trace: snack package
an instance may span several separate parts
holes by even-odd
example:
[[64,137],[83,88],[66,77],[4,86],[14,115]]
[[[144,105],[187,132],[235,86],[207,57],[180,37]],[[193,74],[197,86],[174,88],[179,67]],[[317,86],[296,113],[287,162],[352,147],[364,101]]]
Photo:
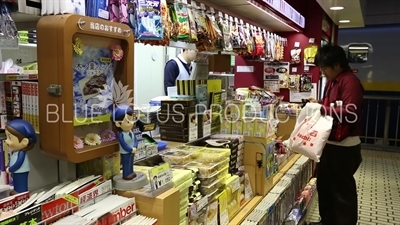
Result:
[[163,29],[161,15],[161,4],[160,0],[147,1],[139,0],[137,4],[136,28],[135,31],[137,40],[161,40],[163,37]]
[[253,52],[253,55],[256,56],[263,57],[265,54],[264,48],[265,44],[264,39],[263,37],[260,29],[256,30],[255,28],[254,38],[255,42],[255,48]]
[[173,24],[171,32],[171,38],[176,41],[181,40],[188,40],[190,37],[190,28],[188,12],[187,4],[181,3],[175,3],[170,6],[170,13],[172,24]]
[[109,9],[108,7],[110,17],[110,21],[113,22],[119,22],[120,9],[119,4],[119,0],[110,0],[109,3]]
[[300,78],[299,80],[300,76],[298,75],[290,75],[289,78],[289,89],[292,90],[299,90],[300,80],[299,82]]
[[233,23],[232,21],[231,29],[232,45],[232,47],[235,49],[241,48],[241,41],[239,33],[239,29],[240,25],[237,18],[235,18]]
[[315,54],[316,56],[318,50],[318,46],[314,45],[310,45],[304,49],[304,64],[307,65],[314,65],[315,58]]
[[209,38],[211,42],[211,44],[208,50],[210,51],[221,50],[222,50],[223,42],[223,37],[222,32],[219,27],[214,15],[214,13],[215,13],[213,8],[210,8],[210,13],[207,14],[207,18],[206,20],[207,26],[207,30],[209,33]]
[[300,78],[300,92],[311,92],[312,88],[312,74],[302,74]]
[[196,19],[193,11],[197,10],[196,9],[196,5],[194,1],[192,1],[192,4],[188,6],[188,14],[190,29],[190,40],[196,42],[198,41],[197,31],[196,24]]
[[290,63],[293,65],[297,65],[300,64],[301,60],[300,61],[301,57],[300,59],[301,49],[299,48],[295,48],[290,51],[291,59]]
[[223,19],[222,14],[220,11],[219,15],[219,19],[218,23],[219,27],[222,32],[222,40],[223,38],[222,46],[224,51],[231,51],[233,50],[231,40],[231,33],[229,15],[227,14],[226,13]]
[[171,21],[169,10],[166,0],[161,0],[161,14],[163,30],[163,39],[160,44],[161,45],[165,46],[169,45],[169,44],[171,33],[172,22]]
[[136,22],[136,0],[129,0],[127,12],[128,14],[128,20],[129,20],[127,24],[133,29],[135,30]]
[[129,26],[129,20],[128,10],[129,3],[128,5],[128,0],[119,0],[119,19],[120,23],[128,24]]

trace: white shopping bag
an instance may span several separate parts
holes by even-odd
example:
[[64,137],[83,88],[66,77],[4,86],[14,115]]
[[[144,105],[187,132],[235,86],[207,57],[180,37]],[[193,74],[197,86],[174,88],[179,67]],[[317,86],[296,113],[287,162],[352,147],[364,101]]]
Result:
[[297,119],[295,127],[289,139],[284,142],[287,147],[293,151],[301,154],[308,157],[314,161],[318,162],[322,154],[323,149],[329,137],[332,128],[333,122],[333,118],[329,116],[322,116],[320,112],[321,105],[317,103],[308,103],[301,111]]

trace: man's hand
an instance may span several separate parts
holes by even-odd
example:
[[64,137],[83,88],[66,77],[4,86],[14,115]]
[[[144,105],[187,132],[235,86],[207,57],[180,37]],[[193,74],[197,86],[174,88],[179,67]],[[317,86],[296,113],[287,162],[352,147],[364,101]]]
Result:
[[318,103],[318,100],[315,99],[311,97],[307,99],[312,103]]
[[6,169],[6,173],[9,174],[10,172],[8,166]]
[[137,148],[133,147],[132,150],[132,154],[135,154],[137,152]]

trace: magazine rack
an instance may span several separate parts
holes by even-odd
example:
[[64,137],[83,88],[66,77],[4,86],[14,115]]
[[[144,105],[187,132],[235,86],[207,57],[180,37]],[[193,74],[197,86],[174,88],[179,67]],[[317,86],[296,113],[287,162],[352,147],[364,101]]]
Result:
[[[99,134],[103,131],[116,130],[110,119],[113,103],[133,105],[133,77],[134,35],[130,28],[126,25],[78,15],[59,15],[57,16],[47,16],[40,19],[37,25],[37,56],[40,75],[39,84],[40,134],[40,142],[42,151],[49,156],[74,163],[79,163],[113,153],[118,150],[118,141],[99,141]],[[83,144],[86,136],[90,145]]]

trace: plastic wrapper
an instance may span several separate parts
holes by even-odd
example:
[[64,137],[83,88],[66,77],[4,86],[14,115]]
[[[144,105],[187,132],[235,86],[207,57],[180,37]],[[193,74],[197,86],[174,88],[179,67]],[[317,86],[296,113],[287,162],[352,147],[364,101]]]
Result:
[[198,162],[205,163],[213,163],[225,161],[229,156],[229,152],[226,152],[222,150],[224,149],[219,150],[213,149],[206,149],[208,148],[200,150],[200,154],[201,154],[197,159]]
[[222,188],[224,179],[220,179],[218,180],[217,180],[213,183],[209,185],[205,186],[201,186],[200,189],[201,193],[204,195],[209,195],[220,188],[221,186]]
[[164,36],[163,35],[163,29],[161,11],[161,4],[160,0],[154,0],[152,1],[138,1],[137,5],[136,22],[135,32],[136,34],[135,38],[138,40],[162,40]]
[[1,12],[0,17],[0,39],[18,39],[18,30],[15,23],[12,18],[9,10],[6,4],[0,3],[0,8]]
[[228,173],[228,168],[230,167],[225,167],[225,168],[207,176],[205,176],[199,175],[198,177],[199,181],[200,179],[201,185],[206,186],[210,185],[219,179],[221,179],[225,177]]
[[175,150],[171,150],[166,152],[165,152],[161,155],[164,161],[169,163],[172,165],[185,165],[193,161],[193,153],[186,151]]
[[[195,5],[193,4],[191,5],[189,5],[188,9],[187,9],[189,21],[190,29],[190,40],[196,42],[198,41],[197,30],[196,25],[196,21],[194,13],[195,7]],[[193,1],[192,3],[194,3]]]
[[189,21],[188,8],[187,4],[179,3],[174,3],[174,4],[170,6],[170,13],[172,24],[173,24],[171,32],[171,37],[175,40],[177,41],[188,40],[190,39],[190,26]]
[[188,169],[196,168],[199,172],[199,173],[198,177],[205,178],[211,177],[212,176],[217,173],[224,167],[226,166],[228,162],[227,160],[222,160],[224,161],[213,163],[206,163],[194,162],[190,163],[185,167]]

